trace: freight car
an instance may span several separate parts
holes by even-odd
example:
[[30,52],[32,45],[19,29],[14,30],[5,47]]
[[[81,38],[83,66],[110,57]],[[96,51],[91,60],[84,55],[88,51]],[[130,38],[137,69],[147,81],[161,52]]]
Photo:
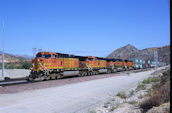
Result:
[[32,65],[31,72],[28,78],[29,81],[36,80],[42,80],[57,79],[62,78],[66,76],[82,76],[95,75],[101,73],[110,73],[123,70],[131,69],[131,67],[134,67],[134,62],[128,60],[118,59],[108,59],[99,57],[89,56],[78,56],[66,54],[51,52],[40,52],[36,55],[35,59],[32,60]]

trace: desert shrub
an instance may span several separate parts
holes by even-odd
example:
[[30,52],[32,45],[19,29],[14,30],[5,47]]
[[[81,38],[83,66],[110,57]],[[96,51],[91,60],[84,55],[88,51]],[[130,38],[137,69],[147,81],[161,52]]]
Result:
[[133,100],[134,101],[129,101],[129,104],[137,104],[137,101]]
[[6,67],[4,68],[11,69],[15,69],[19,67],[14,64],[8,64],[4,66]]
[[109,102],[104,103],[104,107],[107,108],[108,108],[108,106],[112,103],[108,101]]
[[164,75],[168,75],[170,73],[170,69],[168,69],[164,71],[163,74]]
[[149,97],[149,98],[144,100],[140,105],[140,108],[142,108],[144,113],[150,109],[154,106],[156,106],[160,105],[160,100],[158,98],[160,97],[157,95],[153,95],[155,96]]
[[169,69],[165,71],[164,72],[164,73],[162,77],[161,78],[161,84],[163,84],[170,80],[170,69]]
[[104,108],[108,108],[109,105],[106,103],[104,103]]
[[145,84],[149,84],[152,80],[152,78],[150,77],[146,79],[144,79],[142,83]]
[[116,104],[112,104],[110,109],[108,110],[111,112],[115,110],[119,105],[117,102]]
[[146,89],[146,85],[142,83],[141,83],[137,86],[136,91],[142,90],[145,90]]
[[29,62],[24,62],[23,64],[22,62],[22,67],[23,69],[27,69],[31,68],[32,64]]
[[162,85],[163,84],[159,83],[154,86],[153,85],[153,90],[151,90],[147,96],[148,96],[145,100],[140,103],[140,108],[144,109],[143,110],[143,112],[145,112],[155,106],[156,107],[162,104],[170,101],[170,81],[166,82],[166,83]]
[[116,106],[114,105],[112,105],[109,111],[111,112],[115,110],[116,108]]
[[152,77],[151,83],[152,82],[160,82],[160,77]]
[[19,63],[5,63],[5,68],[8,69],[21,69],[21,64]]
[[127,98],[127,94],[123,91],[120,92],[116,95],[119,96],[119,97],[124,99]]
[[[10,63],[5,63],[4,66],[5,69],[27,69],[31,68],[32,65],[31,62],[14,62],[16,63],[12,62]],[[2,69],[2,63],[0,63],[0,69]]]
[[92,110],[88,113],[98,113],[94,110]]
[[112,97],[111,101],[115,101],[114,97],[113,99]]
[[131,90],[129,93],[128,97],[132,97],[130,96],[134,95],[134,90]]
[[138,97],[140,99],[142,99],[144,96],[140,94]]
[[144,79],[142,83],[144,84],[148,84],[152,82],[160,82],[160,77],[150,77],[146,79]]

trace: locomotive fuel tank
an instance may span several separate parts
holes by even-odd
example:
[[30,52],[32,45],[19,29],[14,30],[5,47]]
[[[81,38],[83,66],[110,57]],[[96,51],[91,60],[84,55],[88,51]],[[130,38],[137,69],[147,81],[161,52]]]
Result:
[[74,76],[79,75],[79,71],[64,71],[63,74],[63,76]]
[[107,73],[107,69],[101,69],[100,68],[99,73]]

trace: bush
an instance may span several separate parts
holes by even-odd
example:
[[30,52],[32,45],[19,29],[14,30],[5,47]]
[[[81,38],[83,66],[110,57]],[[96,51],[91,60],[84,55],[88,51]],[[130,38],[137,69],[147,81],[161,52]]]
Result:
[[88,113],[98,113],[94,110],[93,110]]
[[114,97],[111,101],[115,101]]
[[104,107],[107,108],[108,108],[108,104],[104,103]]
[[142,99],[144,96],[140,94],[138,97],[140,99]]
[[128,96],[130,97],[134,94],[134,90],[131,90]]
[[112,104],[110,102],[106,102],[105,104],[104,102],[104,107],[107,108],[108,108],[109,104]]
[[148,96],[145,100],[140,103],[140,108],[144,109],[143,110],[143,112],[145,112],[152,108],[152,107],[156,107],[162,105],[160,104],[166,103],[170,101],[170,72],[167,70],[168,71],[164,72],[162,77],[161,78],[157,77],[152,78],[152,81],[155,82],[159,81],[161,82],[156,84],[151,88],[154,88],[150,91],[149,91],[148,95],[146,96]]
[[111,112],[115,110],[115,109],[119,107],[119,103],[115,103],[117,104],[112,104],[110,109],[108,110]]
[[144,80],[143,81],[142,83],[144,84],[148,84],[152,82],[160,82],[160,77],[150,77]]
[[136,90],[138,91],[141,90],[145,90],[146,89],[146,85],[142,83],[141,83],[137,86]]
[[[5,63],[4,66],[5,69],[27,69],[31,68],[32,64],[31,62],[13,62],[9,63]],[[0,67],[2,70],[2,63],[0,63]]]
[[118,93],[117,96],[120,96],[118,97],[122,98],[126,99],[127,97],[126,93],[122,91]]
[[129,104],[137,104],[137,101],[133,100],[134,101],[129,101]]
[[141,103],[140,104],[140,108],[142,108],[144,112],[145,112],[153,107],[156,107],[161,105],[162,104],[170,101],[170,83],[168,82],[167,84],[159,87],[155,89],[149,93],[149,97],[146,99]]
[[109,111],[111,112],[115,110],[115,109],[118,107],[113,104],[110,109]]
[[152,80],[152,78],[150,77],[144,80],[143,81],[142,83],[145,84],[149,84]]
[[23,70],[24,69],[28,69],[32,67],[32,64],[28,62],[24,62],[22,65]]
[[153,77],[151,81],[152,82],[160,82],[160,77]]
[[164,71],[163,74],[164,75],[168,75],[170,73],[170,69],[168,69]]

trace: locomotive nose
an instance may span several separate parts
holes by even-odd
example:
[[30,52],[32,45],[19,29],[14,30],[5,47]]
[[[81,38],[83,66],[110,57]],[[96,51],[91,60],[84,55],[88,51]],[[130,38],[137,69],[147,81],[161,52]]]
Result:
[[32,60],[32,67],[33,71],[37,71],[40,70],[43,59],[41,58],[36,58]]
[[37,60],[37,62],[42,62],[44,60],[41,58],[36,58]]

